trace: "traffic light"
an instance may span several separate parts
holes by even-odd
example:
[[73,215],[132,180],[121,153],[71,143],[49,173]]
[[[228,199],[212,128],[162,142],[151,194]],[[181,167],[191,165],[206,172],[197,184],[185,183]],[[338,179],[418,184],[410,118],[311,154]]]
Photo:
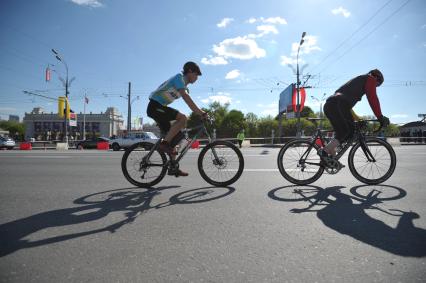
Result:
[[66,97],[61,96],[59,97],[58,98],[58,116],[62,118],[64,117],[64,111],[65,101]]
[[[62,96],[58,98],[58,113],[59,117],[64,118],[64,115],[66,115],[67,119],[70,119],[70,114],[71,112],[69,100],[65,97]],[[65,106],[65,101],[66,103],[66,109]]]

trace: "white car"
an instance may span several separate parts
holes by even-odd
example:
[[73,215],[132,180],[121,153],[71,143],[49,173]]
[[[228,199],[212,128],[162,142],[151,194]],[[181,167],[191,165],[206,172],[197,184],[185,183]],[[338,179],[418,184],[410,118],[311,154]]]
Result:
[[8,137],[4,137],[0,136],[0,149],[7,148],[8,150],[12,150],[15,146],[16,144],[14,140]]
[[110,146],[114,151],[118,151],[122,148],[127,148],[136,143],[141,142],[145,142],[156,143],[159,139],[154,133],[150,132],[133,132],[127,135],[128,136],[114,138],[110,139],[109,144],[110,142]]

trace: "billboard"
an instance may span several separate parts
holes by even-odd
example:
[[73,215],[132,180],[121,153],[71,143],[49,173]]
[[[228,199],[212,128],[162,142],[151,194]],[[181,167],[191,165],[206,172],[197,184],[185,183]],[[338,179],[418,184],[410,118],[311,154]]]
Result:
[[289,112],[293,111],[292,106],[292,98],[293,94],[294,84],[290,84],[289,86],[280,93],[279,106],[279,113],[288,112]]
[[76,127],[77,125],[77,114],[75,113],[70,113],[69,125],[72,127]]

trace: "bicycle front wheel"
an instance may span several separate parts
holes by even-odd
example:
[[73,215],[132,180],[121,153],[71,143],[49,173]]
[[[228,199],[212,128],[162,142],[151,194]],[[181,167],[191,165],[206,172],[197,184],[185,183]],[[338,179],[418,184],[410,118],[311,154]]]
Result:
[[318,180],[323,173],[324,169],[320,164],[320,158],[317,152],[318,147],[310,142],[309,140],[296,139],[289,142],[282,147],[278,155],[277,161],[279,170],[282,176],[291,183],[298,185],[305,185],[310,184]]
[[365,184],[372,185],[380,184],[392,176],[396,166],[396,156],[392,146],[385,141],[381,139],[373,137],[365,138],[365,147],[360,143],[355,144],[350,151],[348,159],[349,168],[354,177]]
[[164,153],[159,151],[158,149],[154,150],[148,159],[148,154],[154,145],[154,144],[146,142],[141,142],[133,145],[126,150],[122,158],[121,167],[122,167],[122,171],[126,179],[133,185],[144,188],[152,187],[161,181],[165,176],[167,169],[167,159]]
[[244,161],[242,153],[236,146],[229,142],[225,141],[215,141],[215,142],[208,144],[200,153],[198,160],[198,169],[203,179],[214,186],[227,186],[237,181],[243,172],[244,166]]

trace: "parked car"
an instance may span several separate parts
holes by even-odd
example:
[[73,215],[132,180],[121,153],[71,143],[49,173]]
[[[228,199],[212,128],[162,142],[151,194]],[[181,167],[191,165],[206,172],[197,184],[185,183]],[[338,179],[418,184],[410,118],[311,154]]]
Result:
[[125,148],[129,147],[134,144],[140,142],[145,142],[156,143],[159,139],[154,133],[150,132],[132,132],[127,135],[123,137],[117,137],[110,140],[110,147],[115,151],[117,151],[121,149],[121,148]]
[[97,147],[97,143],[100,142],[108,142],[109,144],[109,139],[104,137],[99,137],[95,139],[94,139],[79,141],[77,142],[76,147],[78,149],[96,149]]
[[0,149],[7,148],[8,150],[12,150],[15,146],[16,144],[14,140],[8,137],[6,137],[0,136]]

